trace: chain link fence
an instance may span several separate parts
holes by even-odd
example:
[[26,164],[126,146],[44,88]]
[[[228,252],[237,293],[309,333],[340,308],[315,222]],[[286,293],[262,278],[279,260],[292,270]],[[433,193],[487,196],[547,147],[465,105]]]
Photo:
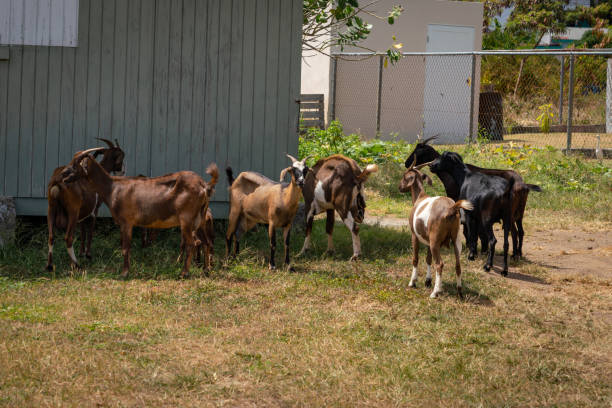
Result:
[[602,148],[612,148],[612,123],[609,108],[612,101],[612,51],[493,51],[453,53],[405,53],[397,64],[385,64],[385,55],[357,53],[338,53],[332,58],[329,120],[339,119],[347,132],[359,133],[368,138],[379,137],[385,139],[398,137],[412,142],[420,137],[438,136],[437,142],[441,144],[461,144],[471,141],[511,142],[541,147],[548,146],[565,149],[595,149],[599,135]]

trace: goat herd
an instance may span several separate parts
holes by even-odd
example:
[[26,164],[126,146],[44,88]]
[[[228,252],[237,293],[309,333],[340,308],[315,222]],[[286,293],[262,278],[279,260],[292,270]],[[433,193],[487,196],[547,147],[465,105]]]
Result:
[[[127,277],[130,265],[130,249],[133,227],[152,229],[180,227],[181,239],[182,277],[187,277],[193,254],[199,263],[203,247],[205,251],[204,267],[209,270],[212,265],[214,233],[212,214],[208,206],[219,177],[218,167],[213,162],[205,172],[212,178],[207,182],[193,171],[182,171],[155,178],[124,176],[124,153],[118,144],[105,139],[98,139],[109,145],[76,153],[70,163],[55,170],[48,185],[48,270],[53,271],[52,258],[55,228],[66,229],[65,241],[73,267],[79,267],[72,245],[77,223],[81,224],[81,253],[91,259],[91,242],[97,213],[102,201],[107,205],[115,222],[120,228],[123,259],[122,277]],[[503,275],[507,275],[508,235],[512,235],[514,257],[521,257],[524,232],[522,222],[529,191],[541,191],[540,186],[524,183],[519,174],[510,170],[485,169],[463,163],[461,156],[453,152],[438,153],[429,143],[431,138],[418,143],[406,162],[406,170],[399,185],[400,192],[410,192],[414,203],[410,216],[410,226],[412,231],[413,269],[409,286],[416,286],[419,242],[428,248],[426,285],[431,286],[431,267],[433,258],[436,277],[432,298],[440,294],[443,263],[439,249],[444,245],[454,248],[458,295],[462,297],[460,259],[461,245],[459,230],[462,222],[471,261],[477,254],[477,242],[480,237],[483,253],[489,253],[484,267],[487,272],[492,267],[496,241],[492,225],[502,220],[504,237]],[[300,197],[305,197],[306,237],[300,256],[310,249],[312,225],[315,215],[326,212],[327,251],[333,251],[332,235],[336,212],[352,234],[353,252],[351,260],[357,259],[361,253],[359,226],[364,220],[366,205],[362,189],[370,174],[378,170],[377,165],[369,165],[362,171],[354,160],[341,155],[335,155],[319,160],[311,170],[306,165],[307,158],[299,160],[287,154],[293,164],[281,171],[279,183],[255,172],[242,172],[235,179],[230,166],[226,170],[230,188],[230,209],[226,240],[226,257],[238,254],[240,236],[259,223],[268,225],[270,248],[269,269],[275,269],[276,229],[283,228],[284,264],[290,269],[289,247],[291,226],[298,209]],[[447,197],[428,197],[424,190],[424,183],[432,184],[431,178],[419,170],[426,166],[443,181]],[[290,183],[281,183],[288,173],[291,177]]]

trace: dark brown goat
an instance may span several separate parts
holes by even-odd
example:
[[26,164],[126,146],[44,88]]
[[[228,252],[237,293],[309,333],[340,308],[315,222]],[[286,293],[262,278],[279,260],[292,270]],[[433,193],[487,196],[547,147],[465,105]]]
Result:
[[319,160],[307,175],[303,191],[306,219],[306,237],[300,255],[304,254],[311,247],[311,233],[314,216],[325,211],[327,215],[326,230],[328,237],[328,252],[333,252],[333,241],[332,236],[335,218],[335,212],[337,211],[343,222],[352,233],[353,253],[351,260],[357,260],[361,253],[361,246],[359,236],[359,224],[363,222],[366,205],[363,193],[363,186],[371,174],[379,169],[375,164],[368,165],[363,172],[354,160],[341,155],[333,155]]
[[[80,254],[91,260],[91,245],[97,212],[101,203],[96,193],[86,179],[70,184],[64,183],[61,174],[66,166],[62,166],[55,169],[49,182],[47,191],[48,205],[48,212],[47,216],[49,236],[48,241],[48,260],[46,268],[49,272],[53,270],[53,250],[55,229],[60,228],[66,230],[65,239],[72,266],[79,267],[72,245],[76,224],[81,223],[81,241]],[[103,154],[100,164],[107,172],[123,172],[125,155],[116,140],[114,146],[111,141],[104,139],[98,139],[107,143],[109,147],[96,152],[95,156]],[[87,242],[87,247],[85,252],[85,242]]]
[[187,277],[194,248],[198,243],[194,238],[196,229],[200,226],[208,208],[210,195],[218,179],[218,168],[213,162],[206,171],[211,177],[211,181],[207,183],[196,173],[189,171],[182,171],[155,178],[130,178],[110,176],[93,158],[90,154],[99,148],[77,153],[69,164],[61,173],[64,183],[73,183],[82,179],[87,179],[103,201],[107,204],[115,222],[120,225],[122,249],[124,260],[122,276],[128,277],[130,262],[130,249],[133,226],[162,229],[180,226],[182,237],[186,247],[186,255],[181,277]]
[[[516,172],[512,170],[492,169],[482,168],[466,163],[467,168],[471,171],[493,176],[503,177],[508,182],[513,181],[511,207],[512,218],[510,222],[510,232],[512,236],[513,246],[513,258],[518,258],[522,256],[522,250],[524,234],[523,223],[524,214],[529,192],[534,191],[538,192],[542,191],[539,185],[525,183],[520,175]],[[441,155],[428,143],[436,137],[434,136],[418,143],[414,150],[406,160],[405,165],[407,168],[416,160],[417,165],[433,161]],[[460,187],[455,182],[451,175],[445,172],[440,172],[435,174],[440,178],[444,185],[447,196],[455,200],[459,199]],[[488,245],[485,242],[485,233],[479,232],[482,243],[482,251],[485,252]]]

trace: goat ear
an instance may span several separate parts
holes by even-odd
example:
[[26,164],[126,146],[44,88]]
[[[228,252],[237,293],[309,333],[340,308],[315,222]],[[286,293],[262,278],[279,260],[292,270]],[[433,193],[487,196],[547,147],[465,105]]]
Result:
[[432,186],[433,183],[431,177],[428,175],[424,173],[421,173],[421,179],[426,182],[427,182],[428,185]]
[[282,182],[284,179],[288,171],[289,172],[292,168],[293,167],[288,167],[284,169],[283,169],[280,174],[280,181]]
[[371,164],[366,167],[366,168],[358,177],[358,178],[361,182],[365,182],[369,178],[370,174],[378,171],[378,166],[375,164]]

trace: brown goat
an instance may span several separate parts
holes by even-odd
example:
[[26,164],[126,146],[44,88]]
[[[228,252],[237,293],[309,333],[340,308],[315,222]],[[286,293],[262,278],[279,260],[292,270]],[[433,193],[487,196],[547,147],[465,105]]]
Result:
[[[195,232],[196,252],[196,257],[195,261],[197,265],[202,265],[201,256],[203,245],[205,251],[204,268],[209,271],[212,269],[214,252],[214,242],[215,238],[214,221],[210,208],[208,208],[200,226]],[[185,243],[181,239],[180,254],[176,262],[181,262],[185,255]],[[149,232],[156,230],[143,230]]]
[[455,267],[457,279],[457,288],[458,296],[462,297],[461,269],[460,262],[461,242],[459,237],[460,219],[460,209],[472,210],[473,206],[469,201],[463,200],[455,201],[447,197],[430,197],[424,192],[423,181],[431,185],[432,181],[429,176],[420,172],[419,168],[431,163],[426,163],[416,167],[413,163],[404,174],[399,186],[400,192],[411,192],[413,205],[410,215],[410,225],[412,233],[413,261],[413,269],[409,287],[416,287],[419,250],[419,241],[429,247],[426,260],[428,266],[426,280],[426,286],[431,286],[431,268],[432,256],[435,263],[436,273],[436,282],[430,297],[435,298],[442,290],[442,276],[443,262],[439,252],[442,245],[453,246],[455,257]]
[[371,174],[377,171],[378,167],[374,164],[369,165],[362,171],[353,159],[337,154],[319,160],[307,175],[303,190],[305,205],[306,227],[306,237],[300,255],[304,254],[311,246],[311,233],[314,216],[325,211],[327,215],[326,230],[328,237],[328,252],[333,252],[333,244],[332,235],[334,226],[335,212],[337,211],[343,222],[352,233],[353,253],[351,260],[357,260],[361,253],[361,246],[359,236],[359,224],[363,222],[366,205],[363,195],[363,186]]
[[[61,174],[66,166],[62,166],[55,169],[49,182],[47,191],[48,205],[47,219],[49,236],[48,241],[48,261],[46,267],[48,271],[53,271],[53,254],[54,236],[56,228],[66,229],[65,240],[72,267],[79,267],[72,245],[76,224],[81,223],[81,239],[80,254],[91,260],[91,244],[98,210],[101,203],[96,193],[86,179],[70,184],[64,183]],[[98,139],[107,143],[109,147],[95,152],[95,156],[103,154],[100,164],[107,172],[124,172],[124,153],[116,140],[114,146],[111,141],[104,139]],[[85,252],[85,242],[87,242],[87,247]]]
[[287,173],[291,173],[291,180],[289,184],[276,182],[260,174],[253,172],[241,172],[234,181],[231,167],[226,168],[230,186],[230,207],[229,222],[226,237],[226,257],[228,257],[232,243],[232,238],[236,239],[234,251],[234,256],[238,253],[240,235],[254,227],[258,223],[268,224],[268,230],[270,246],[270,255],[269,268],[275,270],[276,228],[283,228],[285,264],[288,269],[292,271],[289,258],[289,246],[291,225],[298,208],[298,203],[304,183],[304,177],[308,171],[304,159],[300,161],[291,156],[287,155],[292,161],[292,166],[282,170],[280,177],[281,182]]
[[69,164],[61,173],[65,183],[72,183],[86,178],[109,208],[115,222],[120,225],[122,250],[124,260],[122,276],[126,278],[129,272],[132,231],[134,226],[163,229],[180,226],[187,253],[180,277],[187,277],[194,249],[197,243],[194,237],[195,230],[200,226],[208,208],[210,195],[218,179],[218,168],[213,162],[206,171],[212,178],[208,184],[196,173],[189,171],[182,171],[155,178],[130,178],[110,176],[93,158],[90,154],[99,148],[77,153]]

